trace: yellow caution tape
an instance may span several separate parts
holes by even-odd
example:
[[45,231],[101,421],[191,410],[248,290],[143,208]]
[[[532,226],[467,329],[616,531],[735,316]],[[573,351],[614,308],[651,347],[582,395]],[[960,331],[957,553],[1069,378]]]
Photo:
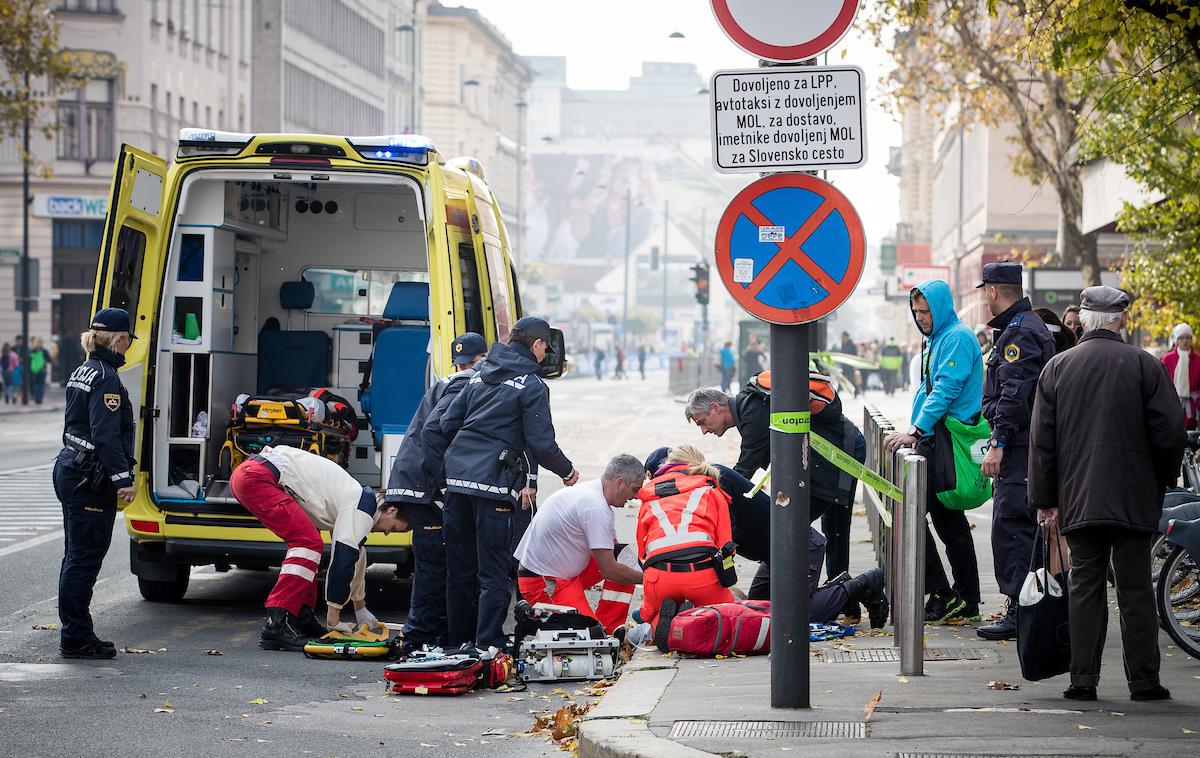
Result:
[[[810,432],[810,440],[812,448],[838,468],[885,496],[897,501],[903,500],[903,493],[898,487],[863,464],[818,434]],[[753,497],[770,481],[770,467],[764,475],[757,484],[746,496]],[[773,423],[776,414],[771,414]],[[774,422],[771,427],[775,428]]]
[[810,433],[811,411],[795,411],[793,412],[770,413],[770,428],[775,431],[792,434]]

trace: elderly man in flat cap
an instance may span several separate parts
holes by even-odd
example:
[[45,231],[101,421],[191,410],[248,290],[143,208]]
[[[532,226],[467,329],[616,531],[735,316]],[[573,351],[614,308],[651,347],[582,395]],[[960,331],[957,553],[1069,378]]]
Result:
[[1125,343],[1119,334],[1128,324],[1129,295],[1115,288],[1096,286],[1082,290],[1080,315],[1085,332],[1077,347],[1051,358],[1039,378],[1031,427],[1029,500],[1038,510],[1039,524],[1059,524],[1070,548],[1069,602],[1071,647],[1070,686],[1063,695],[1072,700],[1096,700],[1107,625],[1106,571],[1112,561],[1120,614],[1126,677],[1132,701],[1170,699],[1170,692],[1160,685],[1157,619],[1151,579],[1149,553],[1160,515],[1163,490],[1177,478],[1186,438],[1183,415],[1171,378],[1159,362],[1140,348]]

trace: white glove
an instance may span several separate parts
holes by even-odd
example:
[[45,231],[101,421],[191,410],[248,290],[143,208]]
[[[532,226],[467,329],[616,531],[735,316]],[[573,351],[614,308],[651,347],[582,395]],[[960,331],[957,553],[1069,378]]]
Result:
[[329,630],[336,631],[346,634],[353,634],[355,630],[355,627],[348,623],[343,621],[338,623]]
[[387,628],[365,607],[355,611],[355,618],[359,625],[364,625],[369,629],[373,631],[377,631],[381,628]]

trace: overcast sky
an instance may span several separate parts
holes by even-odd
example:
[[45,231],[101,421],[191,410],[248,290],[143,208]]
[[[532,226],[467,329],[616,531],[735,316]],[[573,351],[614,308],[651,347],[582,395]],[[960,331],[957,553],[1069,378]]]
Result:
[[[574,88],[621,89],[627,86],[629,77],[639,74],[642,61],[693,61],[706,79],[716,69],[756,67],[757,62],[727,39],[717,23],[707,0],[443,0],[446,5],[462,4],[478,9],[511,40],[517,53],[525,55],[564,55],[568,57],[568,83]],[[864,223],[868,242],[874,244],[893,231],[898,215],[898,182],[885,171],[890,146],[899,145],[899,125],[874,103],[876,81],[891,69],[890,57],[852,31],[829,52],[829,64],[855,64],[864,70],[871,106],[868,113],[868,164],[862,168],[829,172],[829,177],[854,203]],[[668,39],[673,31],[684,33],[685,39]],[[757,177],[746,174],[747,183]]]

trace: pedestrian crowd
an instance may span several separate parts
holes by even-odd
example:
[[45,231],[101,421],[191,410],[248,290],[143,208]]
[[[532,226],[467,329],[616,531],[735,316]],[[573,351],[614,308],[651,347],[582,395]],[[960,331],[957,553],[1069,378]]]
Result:
[[971,483],[947,481],[941,464],[960,442],[983,447],[980,474],[992,481],[992,565],[998,589],[1007,599],[1003,615],[975,631],[985,640],[1017,639],[1021,609],[1018,598],[1035,556],[1035,545],[1044,544],[1069,556],[1070,683],[1065,698],[1095,701],[1107,624],[1107,581],[1110,569],[1117,589],[1127,683],[1132,700],[1167,699],[1171,694],[1160,685],[1156,611],[1151,582],[1150,546],[1157,529],[1164,491],[1177,481],[1185,443],[1185,418],[1194,423],[1200,366],[1192,368],[1190,328],[1176,327],[1173,350],[1161,362],[1120,336],[1128,325],[1129,295],[1112,287],[1088,287],[1061,319],[1046,309],[1034,309],[1022,289],[1022,267],[1011,262],[985,265],[981,287],[993,317],[983,332],[974,332],[958,319],[949,287],[942,281],[923,282],[910,293],[910,308],[924,341],[909,428],[885,439],[886,449],[914,448],[931,462],[926,507],[933,530],[941,541],[951,570],[947,573],[927,524],[925,578],[927,623],[980,619],[981,588],[972,530],[963,507],[944,495]]
[[35,336],[30,339],[28,355],[24,355],[24,337],[18,334],[11,343],[5,341],[0,348],[0,381],[3,385],[3,398],[5,404],[15,404],[27,401],[25,381],[28,380],[28,399],[39,405],[43,404],[46,386],[53,360],[51,352],[43,343],[40,337]]

